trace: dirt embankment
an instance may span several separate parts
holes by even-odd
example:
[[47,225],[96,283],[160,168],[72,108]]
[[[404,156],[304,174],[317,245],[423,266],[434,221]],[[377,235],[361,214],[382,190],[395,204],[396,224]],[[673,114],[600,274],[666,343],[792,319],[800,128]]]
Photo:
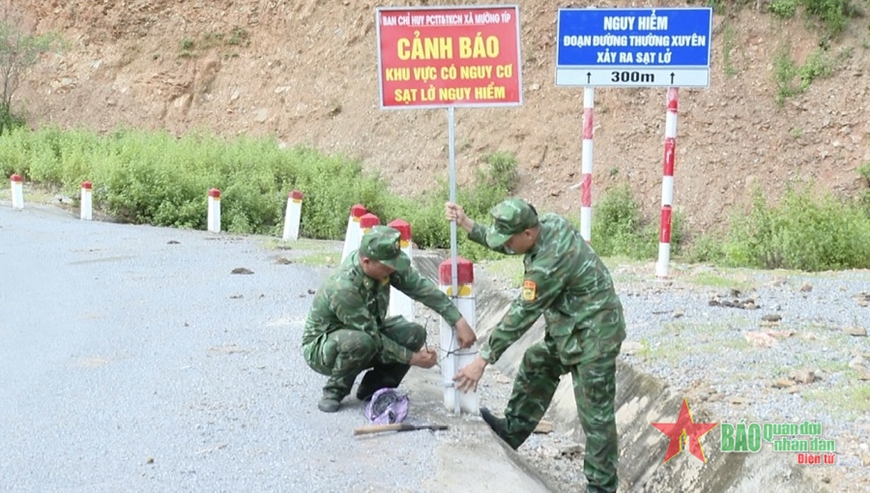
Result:
[[[378,170],[398,190],[410,195],[448,174],[447,114],[439,110],[388,111],[379,109],[375,17],[376,3],[362,0],[325,1],[237,0],[128,0],[118,3],[29,1],[25,10],[36,32],[60,32],[69,44],[63,53],[44,57],[23,82],[14,101],[35,123],[109,130],[120,125],[167,130],[176,134],[205,128],[224,135],[273,135],[288,145],[307,143],[328,152],[339,152],[363,160],[367,169]],[[857,21],[824,55],[834,66],[832,77],[815,80],[806,92],[778,106],[775,70],[784,48],[799,65],[818,47],[818,30],[801,17],[784,21],[760,9],[750,7],[714,15],[712,77],[710,89],[680,90],[674,203],[692,229],[720,226],[734,208],[745,204],[754,184],[775,197],[794,180],[809,179],[821,189],[846,194],[867,187],[855,170],[870,159],[870,81],[866,22]],[[533,0],[520,5],[522,54],[523,106],[512,108],[457,109],[455,135],[460,183],[466,180],[485,154],[500,150],[517,154],[521,179],[518,192],[546,210],[574,213],[579,207],[580,151],[582,136],[582,89],[554,86],[556,4]],[[593,200],[617,183],[629,183],[650,217],[655,219],[660,204],[665,111],[665,89],[596,89]],[[383,3],[383,5],[451,4],[439,1]]]

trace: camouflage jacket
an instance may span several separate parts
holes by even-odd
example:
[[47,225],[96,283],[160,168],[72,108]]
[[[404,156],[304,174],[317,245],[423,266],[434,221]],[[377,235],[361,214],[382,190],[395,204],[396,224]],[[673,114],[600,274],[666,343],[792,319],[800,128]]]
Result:
[[380,357],[385,363],[394,362],[406,363],[411,359],[412,351],[380,335],[380,327],[386,319],[391,285],[415,300],[436,311],[453,327],[462,316],[447,295],[441,291],[433,282],[419,274],[416,269],[410,268],[403,272],[396,271],[387,280],[379,281],[366,276],[359,263],[357,252],[353,252],[325,282],[316,293],[304,328],[302,341],[303,345],[313,343],[325,335],[340,329],[360,330],[372,336],[380,345]]
[[[598,355],[617,352],[625,336],[625,325],[622,305],[614,289],[609,271],[576,229],[563,217],[553,213],[540,216],[540,232],[535,244],[524,256],[524,278],[522,292],[513,302],[509,310],[482,345],[480,353],[481,357],[491,363],[497,361],[506,349],[523,335],[543,313],[546,324],[546,339],[549,344],[554,344],[564,365],[580,364],[595,359]],[[485,246],[486,227],[476,223],[468,238]],[[510,253],[503,247],[493,249],[502,253]]]

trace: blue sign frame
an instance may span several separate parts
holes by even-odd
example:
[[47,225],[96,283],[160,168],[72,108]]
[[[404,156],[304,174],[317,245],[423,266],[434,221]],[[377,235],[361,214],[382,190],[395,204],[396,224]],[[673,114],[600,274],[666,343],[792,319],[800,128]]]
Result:
[[[556,53],[557,85],[628,85],[639,86],[678,85],[682,79],[690,86],[709,85],[709,69],[711,56],[712,8],[573,8],[558,10]],[[616,82],[610,83],[611,76],[604,71],[628,71],[629,75],[615,76]],[[657,81],[652,74],[663,74],[670,71],[669,81],[660,76]],[[574,76],[580,71],[586,71],[582,82]]]

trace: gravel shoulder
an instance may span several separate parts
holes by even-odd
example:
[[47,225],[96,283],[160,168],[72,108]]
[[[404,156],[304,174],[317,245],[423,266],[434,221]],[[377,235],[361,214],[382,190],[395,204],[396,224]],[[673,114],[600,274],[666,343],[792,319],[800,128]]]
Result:
[[[607,260],[626,310],[628,334],[619,360],[639,371],[662,380],[670,390],[686,398],[693,414],[711,417],[719,423],[800,424],[808,422],[822,426],[818,438],[835,442],[836,465],[804,465],[804,476],[814,479],[821,488],[839,492],[866,491],[870,486],[870,380],[870,348],[866,334],[870,320],[870,270],[816,273],[715,268],[711,266],[671,264],[669,279],[654,278],[655,264]],[[578,483],[582,484],[582,434],[578,427],[558,428],[551,432],[533,435],[517,452],[555,486],[558,491],[575,491]],[[517,258],[477,264],[476,275],[511,296],[517,295],[523,267]],[[501,410],[510,394],[512,379],[490,368],[482,381],[480,402]],[[720,431],[705,436],[702,446],[720,448]],[[796,462],[798,453],[788,452]]]

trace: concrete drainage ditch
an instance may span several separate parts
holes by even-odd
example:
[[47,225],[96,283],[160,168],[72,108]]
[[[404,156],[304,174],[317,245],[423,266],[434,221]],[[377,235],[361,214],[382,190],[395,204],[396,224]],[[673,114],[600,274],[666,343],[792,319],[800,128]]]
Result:
[[[668,461],[664,461],[670,439],[651,424],[655,422],[674,423],[684,399],[668,388],[667,383],[643,373],[620,360],[617,371],[617,421],[620,437],[620,491],[657,492],[731,492],[746,493],[767,492],[788,493],[823,492],[828,490],[805,477],[802,470],[794,464],[793,458],[764,449],[757,453],[726,453],[721,451],[719,427],[714,428],[701,439],[706,464],[688,452],[688,447]],[[512,299],[506,291],[495,286],[491,276],[476,268],[475,283],[477,324],[475,328],[480,339],[485,338],[508,309]],[[546,416],[555,430],[564,433],[575,430],[577,443],[585,443],[578,422],[570,377],[565,376],[559,386]],[[494,366],[500,373],[513,377],[526,348],[543,335],[543,321],[539,320],[528,333],[510,348]],[[437,282],[439,265],[446,257],[429,252],[415,252],[414,263],[421,272]],[[693,422],[717,422],[716,417],[694,411]],[[512,460],[523,462],[519,454],[510,454]],[[529,464],[517,464],[527,469]]]

